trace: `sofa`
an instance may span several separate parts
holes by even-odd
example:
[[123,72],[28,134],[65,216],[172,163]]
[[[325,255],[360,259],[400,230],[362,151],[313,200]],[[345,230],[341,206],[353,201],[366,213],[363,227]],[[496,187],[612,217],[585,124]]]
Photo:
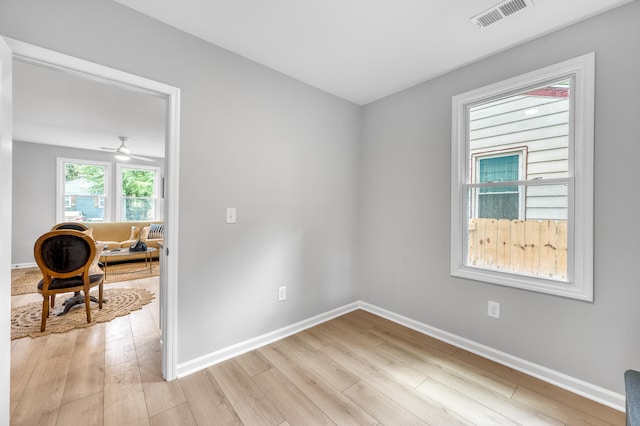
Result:
[[[164,240],[164,223],[160,221],[153,222],[85,222],[84,224],[89,228],[88,232],[98,244],[103,246],[105,250],[110,250],[118,248],[128,248],[140,239],[149,247],[159,248],[159,244],[162,244]],[[133,253],[129,256],[125,255],[113,258],[113,262],[118,262],[127,261],[136,258],[140,258],[139,253]],[[155,258],[159,257],[160,251],[151,252],[151,257]]]
[[640,426],[640,372],[633,370],[628,370],[624,373],[626,396],[626,426]]

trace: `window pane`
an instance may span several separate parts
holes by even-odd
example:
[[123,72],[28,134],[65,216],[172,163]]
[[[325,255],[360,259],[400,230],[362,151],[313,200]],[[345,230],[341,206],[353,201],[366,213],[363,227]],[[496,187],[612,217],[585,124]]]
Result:
[[[468,121],[468,143],[470,168],[472,159],[479,155],[497,155],[501,152],[518,149],[526,152],[526,179],[539,178],[563,178],[568,176],[568,155],[570,124],[570,80],[562,80],[555,83],[521,92],[507,97],[479,104],[469,108]],[[512,175],[518,171],[509,168],[513,162],[502,166],[507,169],[488,173]],[[476,180],[484,177],[471,175],[471,182],[500,181],[499,179]]]
[[[479,215],[468,214],[467,253],[466,265],[475,267],[534,276],[563,281],[567,281],[568,229],[566,200],[569,187],[565,184],[551,184],[547,185],[521,185],[518,191],[526,194],[525,210],[527,214],[523,221],[512,214],[517,212],[518,194],[481,193],[481,188],[469,188],[468,200],[479,198]],[[498,186],[491,189],[503,189]]]
[[[477,217],[487,218],[510,219],[515,219],[519,218],[519,211],[520,197],[517,184],[510,186],[485,187],[479,188],[479,193],[477,199]],[[479,182],[502,182],[515,181],[519,180],[519,155],[507,155],[503,156],[478,159],[478,168]]]
[[483,193],[481,189],[499,189],[497,188],[481,188],[478,198],[478,213],[477,217],[482,218],[511,219],[517,219],[519,216],[519,193]]
[[122,200],[122,209],[121,216],[123,221],[140,221],[155,220],[155,200],[150,198],[136,197],[124,197]]
[[121,210],[120,215],[122,221],[136,221],[155,220],[156,204],[156,171],[152,169],[132,168],[122,168],[121,173],[121,179],[122,183],[121,190]]
[[[519,155],[509,155],[499,157],[480,159],[479,162],[479,182],[496,182],[515,181],[519,180]],[[483,192],[506,191],[506,189],[496,188],[482,188]],[[509,191],[513,192],[517,190],[515,187],[510,187]]]
[[105,167],[100,165],[66,162],[64,166],[64,195],[65,199],[64,206],[65,211],[64,216],[64,221],[104,221],[105,177]]

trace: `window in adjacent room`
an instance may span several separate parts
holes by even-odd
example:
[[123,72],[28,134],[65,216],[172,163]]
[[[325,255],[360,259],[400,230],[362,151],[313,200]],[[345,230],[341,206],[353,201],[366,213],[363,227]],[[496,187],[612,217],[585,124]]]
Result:
[[70,221],[95,221],[99,222],[109,220],[107,207],[108,201],[108,186],[110,171],[110,164],[105,162],[97,162],[93,161],[58,158],[57,163],[58,172],[56,209],[57,213],[57,222]]
[[453,97],[452,160],[452,215],[451,274],[455,276],[591,301],[593,297],[593,176],[594,54],[590,54],[499,83]]
[[161,220],[160,213],[162,210],[160,204],[159,191],[160,179],[160,169],[157,167],[151,167],[136,165],[131,165],[117,164],[117,210],[118,220],[123,221],[148,221]]

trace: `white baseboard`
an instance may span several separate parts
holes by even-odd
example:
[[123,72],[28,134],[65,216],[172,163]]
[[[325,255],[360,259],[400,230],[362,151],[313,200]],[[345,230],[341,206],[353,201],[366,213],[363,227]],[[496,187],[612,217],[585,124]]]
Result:
[[37,265],[34,261],[33,263],[27,263],[11,264],[11,269],[17,269],[28,268],[37,267]]
[[177,365],[177,376],[182,377],[227,360],[332,319],[357,309],[362,309],[394,322],[481,356],[577,394],[620,411],[625,412],[625,396],[567,375],[492,348],[434,327],[419,322],[362,301],[358,301],[268,333],[230,346],[217,351]]
[[177,377],[183,377],[193,373],[263,346],[297,333],[355,310],[359,308],[358,301],[299,322],[236,344],[186,362],[177,364]]
[[362,309],[417,331],[506,366],[597,402],[623,412],[625,411],[625,396],[548,368],[511,355],[484,345],[408,318],[364,302],[358,302],[358,306]]

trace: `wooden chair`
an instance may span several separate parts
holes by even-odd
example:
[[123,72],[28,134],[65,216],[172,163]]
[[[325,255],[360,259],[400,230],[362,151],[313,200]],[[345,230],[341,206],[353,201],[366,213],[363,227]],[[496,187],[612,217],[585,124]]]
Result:
[[81,231],[85,231],[89,230],[89,227],[83,223],[79,222],[63,222],[57,224],[52,227],[51,231],[65,229],[76,230]]
[[37,290],[43,297],[41,332],[46,329],[46,320],[49,315],[49,303],[56,294],[70,292],[78,292],[83,291],[87,317],[87,323],[91,322],[90,296],[89,292],[92,287],[99,286],[98,305],[102,310],[103,288],[104,274],[89,275],[89,269],[96,253],[95,243],[91,237],[77,230],[55,230],[47,233],[38,238],[34,246],[34,257],[43,275],[43,279],[38,283]]
[[[71,230],[77,230],[83,232],[87,231],[91,228],[85,224],[80,222],[64,222],[56,224],[52,227],[51,231],[58,230],[66,229]],[[70,297],[63,302],[65,309],[60,315],[66,314],[71,308],[79,304],[84,303],[84,298],[80,292],[74,292],[74,296]],[[55,294],[50,299],[50,307],[53,308],[55,307]],[[98,301],[93,295],[89,298],[93,302],[98,303]],[[98,263],[100,268],[104,269],[102,264]]]

